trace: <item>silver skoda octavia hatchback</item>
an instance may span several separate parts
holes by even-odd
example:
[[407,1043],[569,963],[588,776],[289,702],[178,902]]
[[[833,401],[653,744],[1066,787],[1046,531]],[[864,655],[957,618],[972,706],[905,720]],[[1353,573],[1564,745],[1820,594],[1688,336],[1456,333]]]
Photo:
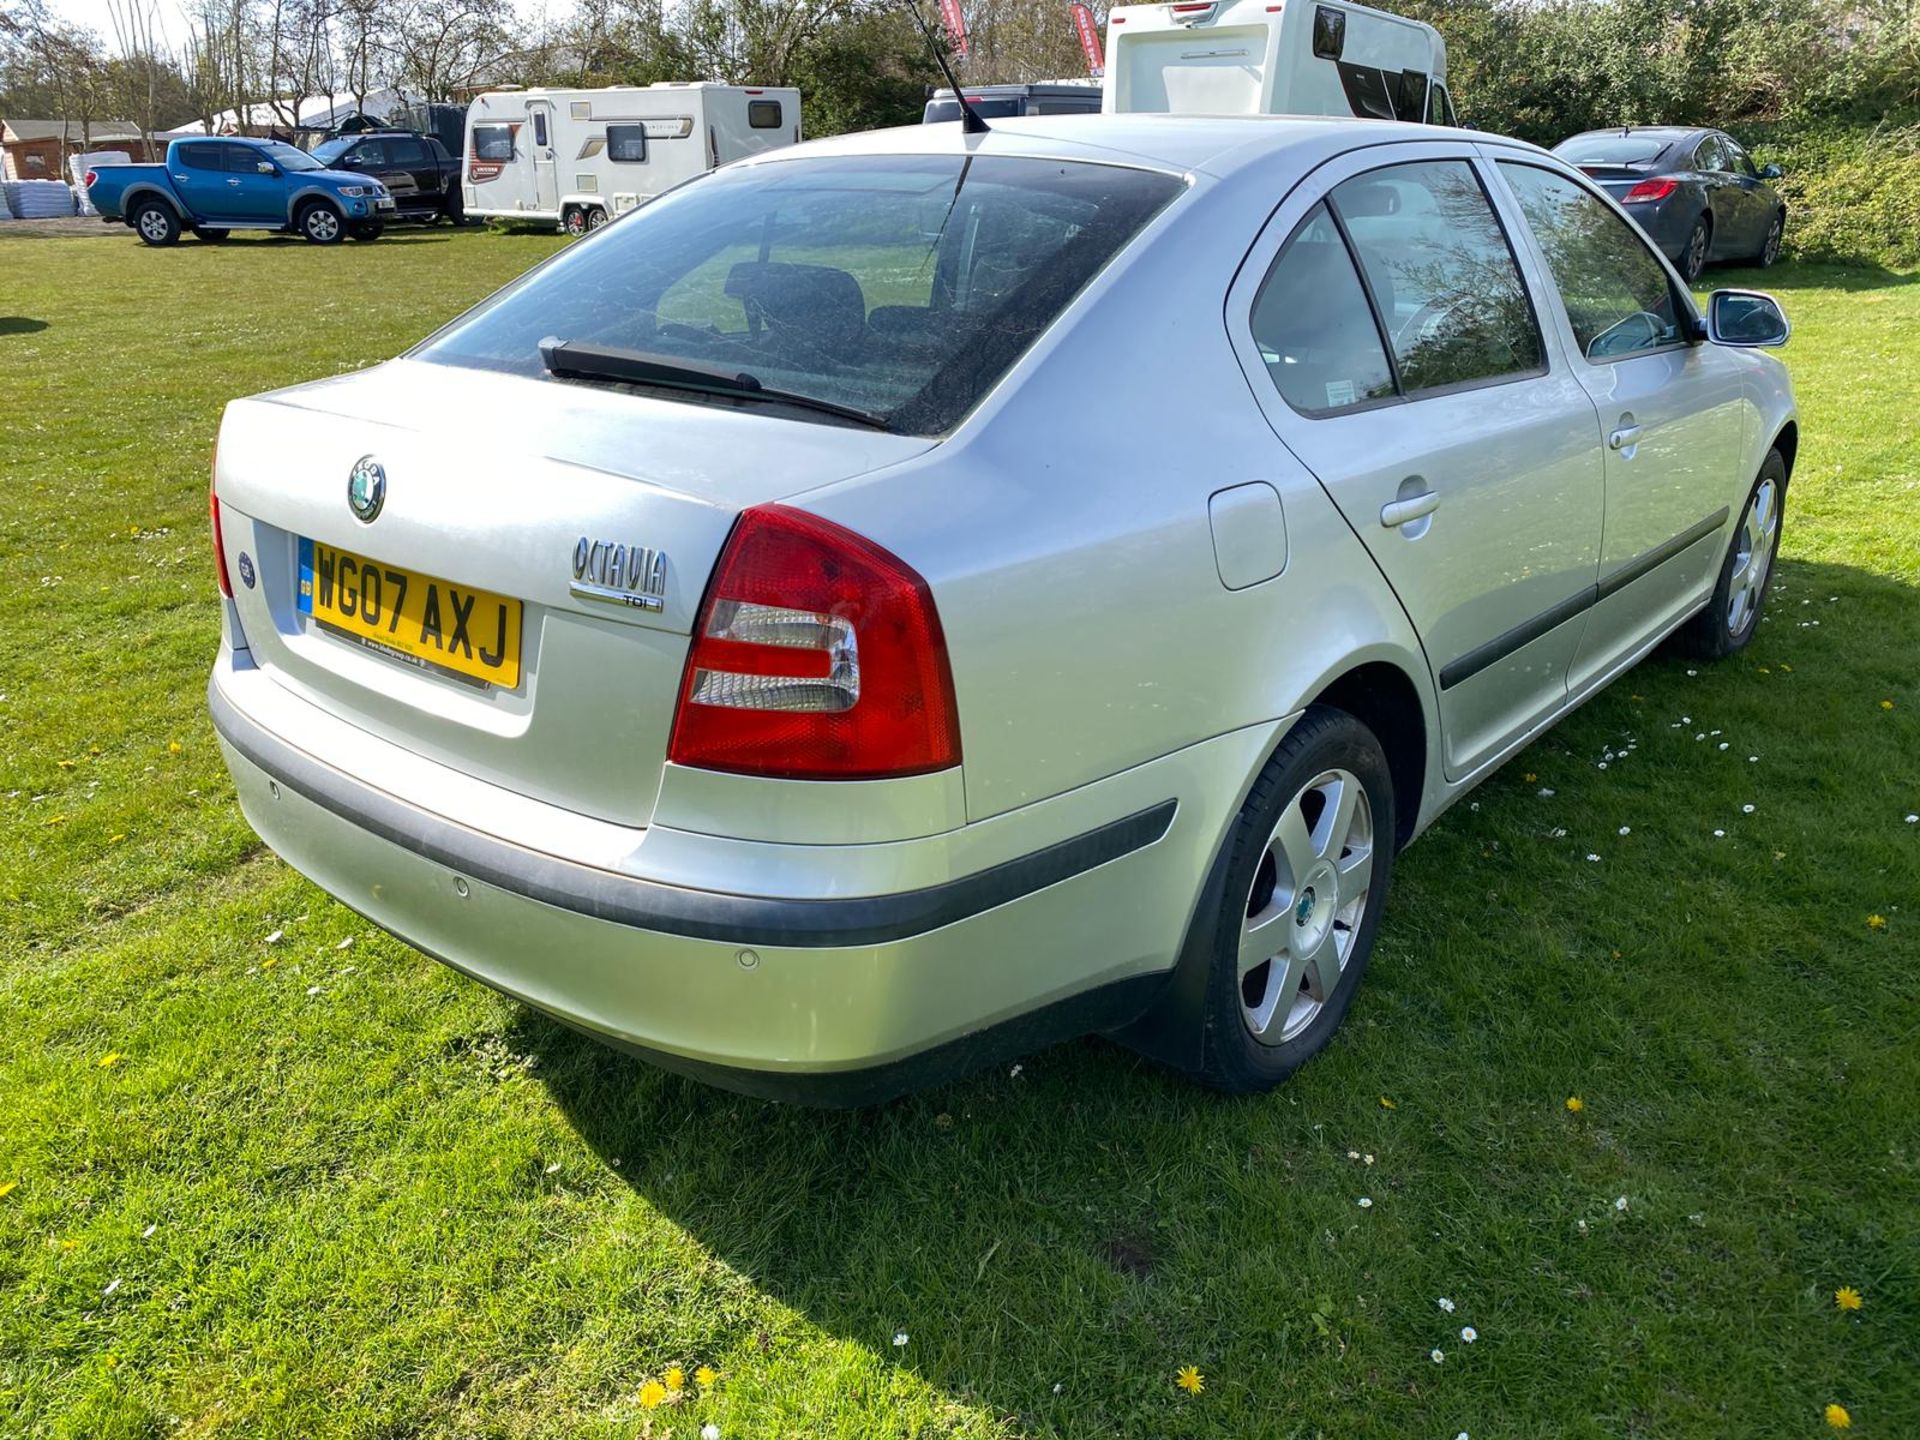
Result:
[[1223,1090],[1271,1086],[1327,1043],[1366,969],[1397,851],[1502,761],[1669,636],[1705,657],[1746,645],[1763,605],[1799,434],[1785,370],[1759,348],[1787,338],[1778,306],[1751,292],[1720,291],[1704,315],[1629,219],[1581,174],[1539,149],[1478,134],[1371,121],[1080,116],[854,135],[734,165],[670,193],[555,258],[394,362],[232,404],[221,427],[212,498],[225,622],[209,703],[246,815],[273,848],[352,908],[454,968],[661,1064],[755,1093],[856,1104],[1062,1036],[1104,1030]]

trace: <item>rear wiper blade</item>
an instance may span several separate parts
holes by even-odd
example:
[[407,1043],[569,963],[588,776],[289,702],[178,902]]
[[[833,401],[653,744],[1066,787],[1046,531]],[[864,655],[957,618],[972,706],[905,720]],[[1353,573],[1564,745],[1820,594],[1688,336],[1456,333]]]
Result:
[[558,377],[679,388],[767,401],[808,409],[883,430],[890,429],[889,419],[880,414],[806,394],[767,385],[751,373],[728,367],[624,348],[599,346],[550,338],[540,342],[539,349],[547,372]]

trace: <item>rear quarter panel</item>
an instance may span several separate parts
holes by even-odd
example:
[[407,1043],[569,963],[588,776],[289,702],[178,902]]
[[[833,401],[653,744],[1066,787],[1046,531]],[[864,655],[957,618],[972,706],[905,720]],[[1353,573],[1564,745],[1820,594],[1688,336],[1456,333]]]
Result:
[[[1426,666],[1408,622],[1364,550],[1316,482],[1273,437],[1237,363],[1222,318],[1227,290],[1258,229],[1294,177],[1243,171],[1226,183],[1201,179],[1107,270],[947,442],[914,462],[817,491],[797,502],[877,539],[925,575],[940,607],[958,693],[968,820],[1002,813],[1226,733],[1289,715],[1358,657],[1392,658],[1424,685]],[[1286,568],[1276,578],[1231,592],[1220,581],[1207,505],[1218,490],[1262,480],[1280,492],[1287,530]]]

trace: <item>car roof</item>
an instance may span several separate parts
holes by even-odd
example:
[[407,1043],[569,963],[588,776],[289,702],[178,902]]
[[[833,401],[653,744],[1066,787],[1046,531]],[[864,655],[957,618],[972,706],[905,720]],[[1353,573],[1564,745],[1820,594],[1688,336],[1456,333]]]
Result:
[[1632,136],[1640,136],[1664,141],[1669,144],[1689,138],[1717,132],[1708,127],[1644,126],[1616,126],[1589,130],[1569,137],[1558,143],[1565,144],[1572,140],[1604,136],[1621,136],[1623,131]]
[[1546,154],[1540,147],[1490,133],[1421,124],[1345,117],[1260,115],[1219,117],[1157,114],[1085,114],[994,119],[985,135],[969,135],[954,126],[920,125],[848,134],[773,151],[737,164],[774,163],[797,154],[990,154],[1079,160],[1092,163],[1126,164],[1175,172],[1201,171],[1219,177],[1292,151],[1307,167],[1349,150],[1393,143],[1447,141],[1505,146],[1536,154]]

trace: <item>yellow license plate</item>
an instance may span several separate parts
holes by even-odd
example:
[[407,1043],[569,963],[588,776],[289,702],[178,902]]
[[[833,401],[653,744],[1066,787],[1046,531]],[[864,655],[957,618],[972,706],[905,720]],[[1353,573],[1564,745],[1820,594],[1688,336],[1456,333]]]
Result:
[[299,610],[349,636],[424,663],[505,688],[516,688],[520,678],[523,602],[414,572],[301,538],[298,601]]

